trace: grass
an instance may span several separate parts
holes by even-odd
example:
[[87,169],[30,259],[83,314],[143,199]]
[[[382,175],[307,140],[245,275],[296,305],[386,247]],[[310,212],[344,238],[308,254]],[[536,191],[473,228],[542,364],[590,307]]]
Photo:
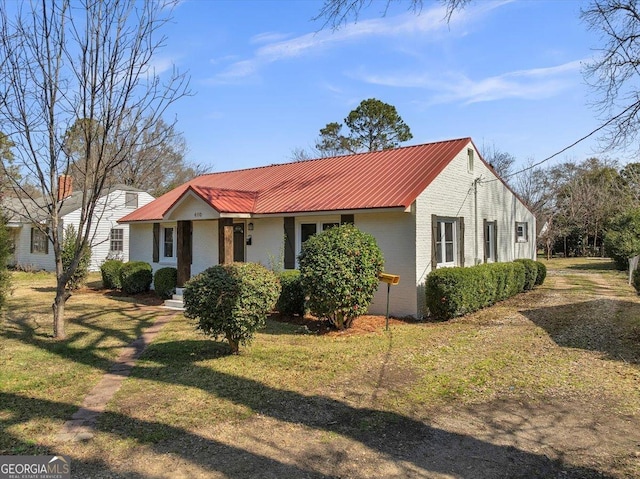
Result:
[[[389,332],[319,335],[299,333],[299,326],[272,321],[239,356],[228,356],[226,346],[196,332],[194,324],[179,315],[157,336],[98,422],[99,433],[89,445],[64,450],[82,461],[116,463],[142,447],[157,447],[177,437],[191,438],[206,431],[261,416],[313,428],[308,411],[316,411],[319,418],[367,409],[374,412],[353,420],[328,419],[323,433],[325,443],[345,434],[358,435],[376,431],[382,423],[408,418],[424,419],[443,410],[509,399],[538,403],[553,398],[564,400],[579,398],[633,417],[640,416],[640,302],[623,274],[609,268],[608,261],[566,258],[545,262],[550,270],[545,285],[475,314],[443,323],[394,324]],[[57,450],[51,438],[124,347],[153,322],[160,312],[132,301],[87,290],[73,296],[67,305],[69,339],[60,343],[52,340],[50,312],[52,276],[15,273],[15,291],[2,324],[0,394],[0,454],[35,454]]]

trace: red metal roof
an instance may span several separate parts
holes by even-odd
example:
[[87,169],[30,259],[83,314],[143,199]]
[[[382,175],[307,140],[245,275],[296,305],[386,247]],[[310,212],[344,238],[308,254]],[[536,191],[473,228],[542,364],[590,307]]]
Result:
[[470,138],[452,140],[368,153],[319,159],[202,175],[182,185],[122,218],[120,222],[150,221],[159,220],[190,191],[196,194],[220,213],[277,214],[401,207],[408,208],[418,196],[471,140]]

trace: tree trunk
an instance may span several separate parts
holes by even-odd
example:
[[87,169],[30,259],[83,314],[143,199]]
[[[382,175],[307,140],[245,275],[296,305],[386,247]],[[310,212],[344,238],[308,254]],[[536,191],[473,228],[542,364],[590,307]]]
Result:
[[53,334],[55,339],[63,340],[66,339],[66,332],[64,314],[65,303],[71,295],[65,288],[65,284],[58,280],[56,288],[56,295],[52,305],[53,313]]
[[228,333],[225,335],[230,346],[232,354],[237,355],[239,352],[239,341]]

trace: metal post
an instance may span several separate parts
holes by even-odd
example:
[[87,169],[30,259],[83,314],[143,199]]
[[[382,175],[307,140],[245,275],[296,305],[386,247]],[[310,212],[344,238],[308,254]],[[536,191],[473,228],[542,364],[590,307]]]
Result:
[[388,331],[389,329],[389,306],[390,288],[391,284],[389,283],[387,283],[387,298],[386,317],[386,326],[385,330]]

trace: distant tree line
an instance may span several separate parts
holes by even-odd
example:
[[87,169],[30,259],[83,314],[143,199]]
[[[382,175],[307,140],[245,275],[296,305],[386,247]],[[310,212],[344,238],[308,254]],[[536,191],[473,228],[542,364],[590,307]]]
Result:
[[569,256],[604,256],[613,252],[605,250],[607,233],[619,222],[620,216],[640,207],[640,163],[630,163],[622,166],[616,161],[589,158],[581,162],[569,161],[554,166],[532,168],[511,178],[511,186],[536,216],[539,228],[538,240],[539,246],[544,249],[548,257],[558,253]]

